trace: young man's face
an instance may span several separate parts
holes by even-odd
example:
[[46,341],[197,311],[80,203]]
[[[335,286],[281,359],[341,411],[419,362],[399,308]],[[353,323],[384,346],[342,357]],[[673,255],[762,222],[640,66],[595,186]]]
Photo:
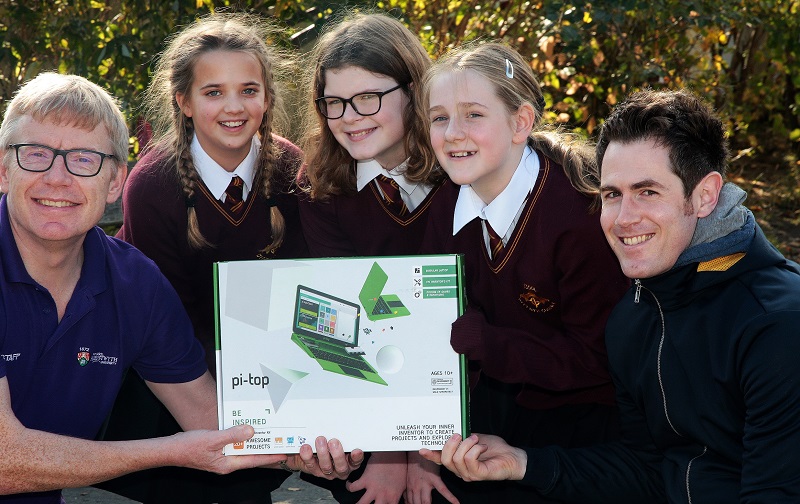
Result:
[[630,143],[611,142],[606,150],[601,169],[601,191],[602,201],[601,224],[607,239],[617,257],[626,276],[630,278],[649,278],[669,270],[676,262],[679,256],[689,245],[699,217],[705,216],[711,211],[701,204],[700,184],[686,200],[680,178],[671,170],[668,149],[649,140],[643,140]]
[[[29,172],[19,167],[12,147],[10,156],[5,156],[7,163],[0,162],[0,189],[6,192],[11,225],[19,247],[48,245],[73,240],[81,243],[87,231],[100,221],[107,203],[115,202],[120,195],[126,175],[125,161],[106,157],[99,173],[92,177],[80,177],[67,172],[64,156],[56,156],[50,169],[44,172]],[[15,135],[15,143],[26,143],[39,144],[62,150],[85,149],[110,154],[114,152],[106,126],[101,125],[90,131],[66,124],[58,124],[50,120],[38,121],[30,117],[25,117],[20,120],[19,129]],[[116,162],[119,167],[114,175],[113,167]]]

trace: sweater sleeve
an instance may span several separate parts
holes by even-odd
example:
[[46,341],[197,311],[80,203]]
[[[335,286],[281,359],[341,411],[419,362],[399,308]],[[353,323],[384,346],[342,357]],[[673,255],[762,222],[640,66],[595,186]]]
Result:
[[629,396],[617,388],[617,400],[621,415],[622,440],[584,448],[567,449],[555,446],[527,449],[528,463],[522,484],[531,486],[547,498],[570,502],[606,504],[610,502],[626,504],[667,502],[661,472],[661,456],[652,441],[643,416],[634,405]]
[[745,409],[741,483],[741,502],[798,502],[800,498],[800,475],[797,469],[800,465],[800,398],[800,369],[797,365],[797,357],[800,353],[800,311],[784,311],[761,316],[750,324],[742,337],[738,359],[740,366],[740,387],[744,396]]
[[186,249],[186,206],[177,181],[170,180],[171,172],[151,155],[147,155],[134,167],[128,180],[123,195],[123,224],[116,236],[133,245],[156,263],[175,288],[185,305],[192,303],[196,296],[193,291],[191,278],[194,273],[187,268],[187,262],[180,252]]
[[621,273],[618,263],[609,248],[595,219],[586,219],[580,226],[562,234],[552,246],[554,263],[543,266],[552,268],[558,292],[559,320],[557,324],[539,323],[535,321],[525,327],[512,327],[503,324],[503,319],[492,319],[478,307],[468,307],[467,312],[452,325],[451,344],[456,351],[466,354],[469,359],[479,361],[483,371],[494,378],[509,383],[523,383],[549,391],[571,391],[609,383],[604,335],[605,326],[609,313],[628,287],[628,281]]

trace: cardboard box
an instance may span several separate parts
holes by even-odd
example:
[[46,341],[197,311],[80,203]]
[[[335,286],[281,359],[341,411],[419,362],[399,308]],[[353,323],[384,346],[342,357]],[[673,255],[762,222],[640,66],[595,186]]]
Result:
[[339,439],[347,451],[358,448],[368,451],[415,451],[423,447],[439,450],[453,432],[468,433],[466,360],[450,348],[450,325],[463,311],[462,261],[459,255],[223,262],[215,264],[217,376],[219,422],[221,429],[244,423],[251,424],[257,433],[248,443],[226,447],[225,454],[294,453],[320,435]]

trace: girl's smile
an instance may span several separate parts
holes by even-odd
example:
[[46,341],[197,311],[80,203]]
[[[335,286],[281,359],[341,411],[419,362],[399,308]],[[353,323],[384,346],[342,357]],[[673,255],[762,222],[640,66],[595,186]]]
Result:
[[[337,119],[328,119],[327,124],[339,144],[346,149],[352,158],[358,161],[373,159],[389,170],[401,164],[407,157],[404,144],[406,132],[402,114],[410,101],[403,90],[398,90],[381,96],[380,110],[375,115],[363,116],[358,114],[349,103],[345,108],[343,116]],[[351,97],[359,93],[372,92],[383,92],[399,85],[395,80],[387,76],[372,73],[360,67],[350,66],[326,71],[324,96]]]
[[205,53],[197,59],[194,69],[194,80],[189,95],[176,94],[176,99],[184,114],[192,119],[195,134],[203,149],[219,164],[228,171],[233,171],[249,153],[253,135],[257,133],[268,107],[268,101],[259,62],[253,55],[244,52],[219,50]]
[[495,86],[484,77],[470,69],[462,72],[447,72],[434,77],[430,83],[429,111],[431,143],[439,163],[452,180],[459,185],[470,185],[487,205],[507,186],[520,161],[532,124],[519,122],[520,111],[510,114],[497,96]]

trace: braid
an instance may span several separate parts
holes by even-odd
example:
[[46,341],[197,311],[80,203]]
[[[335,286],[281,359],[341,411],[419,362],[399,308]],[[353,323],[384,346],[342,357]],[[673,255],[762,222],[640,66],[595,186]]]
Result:
[[[271,192],[271,184],[273,176],[275,164],[275,145],[273,141],[271,130],[271,121],[267,118],[268,111],[265,116],[259,129],[262,144],[259,156],[259,160],[258,164],[260,168],[262,177],[262,185],[261,190],[266,200],[270,202]],[[262,250],[260,254],[267,255],[274,253],[280,246],[283,240],[285,229],[285,220],[276,204],[270,204],[270,211],[271,235],[271,243]],[[269,90],[270,96],[270,102],[274,104],[275,96],[274,90],[271,86]]]
[[263,193],[271,203],[272,229],[271,244],[265,248],[264,252],[274,252],[283,240],[284,224],[282,216],[269,199],[273,174],[273,165],[277,156],[271,137],[274,121],[285,118],[282,101],[276,90],[275,69],[288,72],[294,65],[288,53],[268,44],[283,39],[284,31],[277,25],[252,14],[216,12],[202,17],[167,39],[167,47],[157,60],[155,71],[145,97],[145,109],[154,129],[154,147],[173,155],[187,209],[187,239],[190,246],[195,249],[214,246],[201,234],[195,207],[195,199],[203,184],[192,159],[190,145],[194,130],[192,119],[185,116],[180,100],[189,103],[195,78],[195,66],[204,55],[214,51],[228,51],[252,55],[259,64],[265,87],[266,112],[259,127],[263,147],[259,154],[256,167],[256,179],[260,174],[263,178],[260,189],[253,188],[253,194]]
[[198,175],[193,163],[189,140],[192,136],[192,129],[191,120],[181,114],[178,119],[183,127],[177,130],[184,131],[184,135],[177,135],[176,142],[176,165],[182,188],[186,200],[187,212],[187,240],[191,248],[198,249],[212,245],[204,238],[200,231],[194,203],[198,179]]

